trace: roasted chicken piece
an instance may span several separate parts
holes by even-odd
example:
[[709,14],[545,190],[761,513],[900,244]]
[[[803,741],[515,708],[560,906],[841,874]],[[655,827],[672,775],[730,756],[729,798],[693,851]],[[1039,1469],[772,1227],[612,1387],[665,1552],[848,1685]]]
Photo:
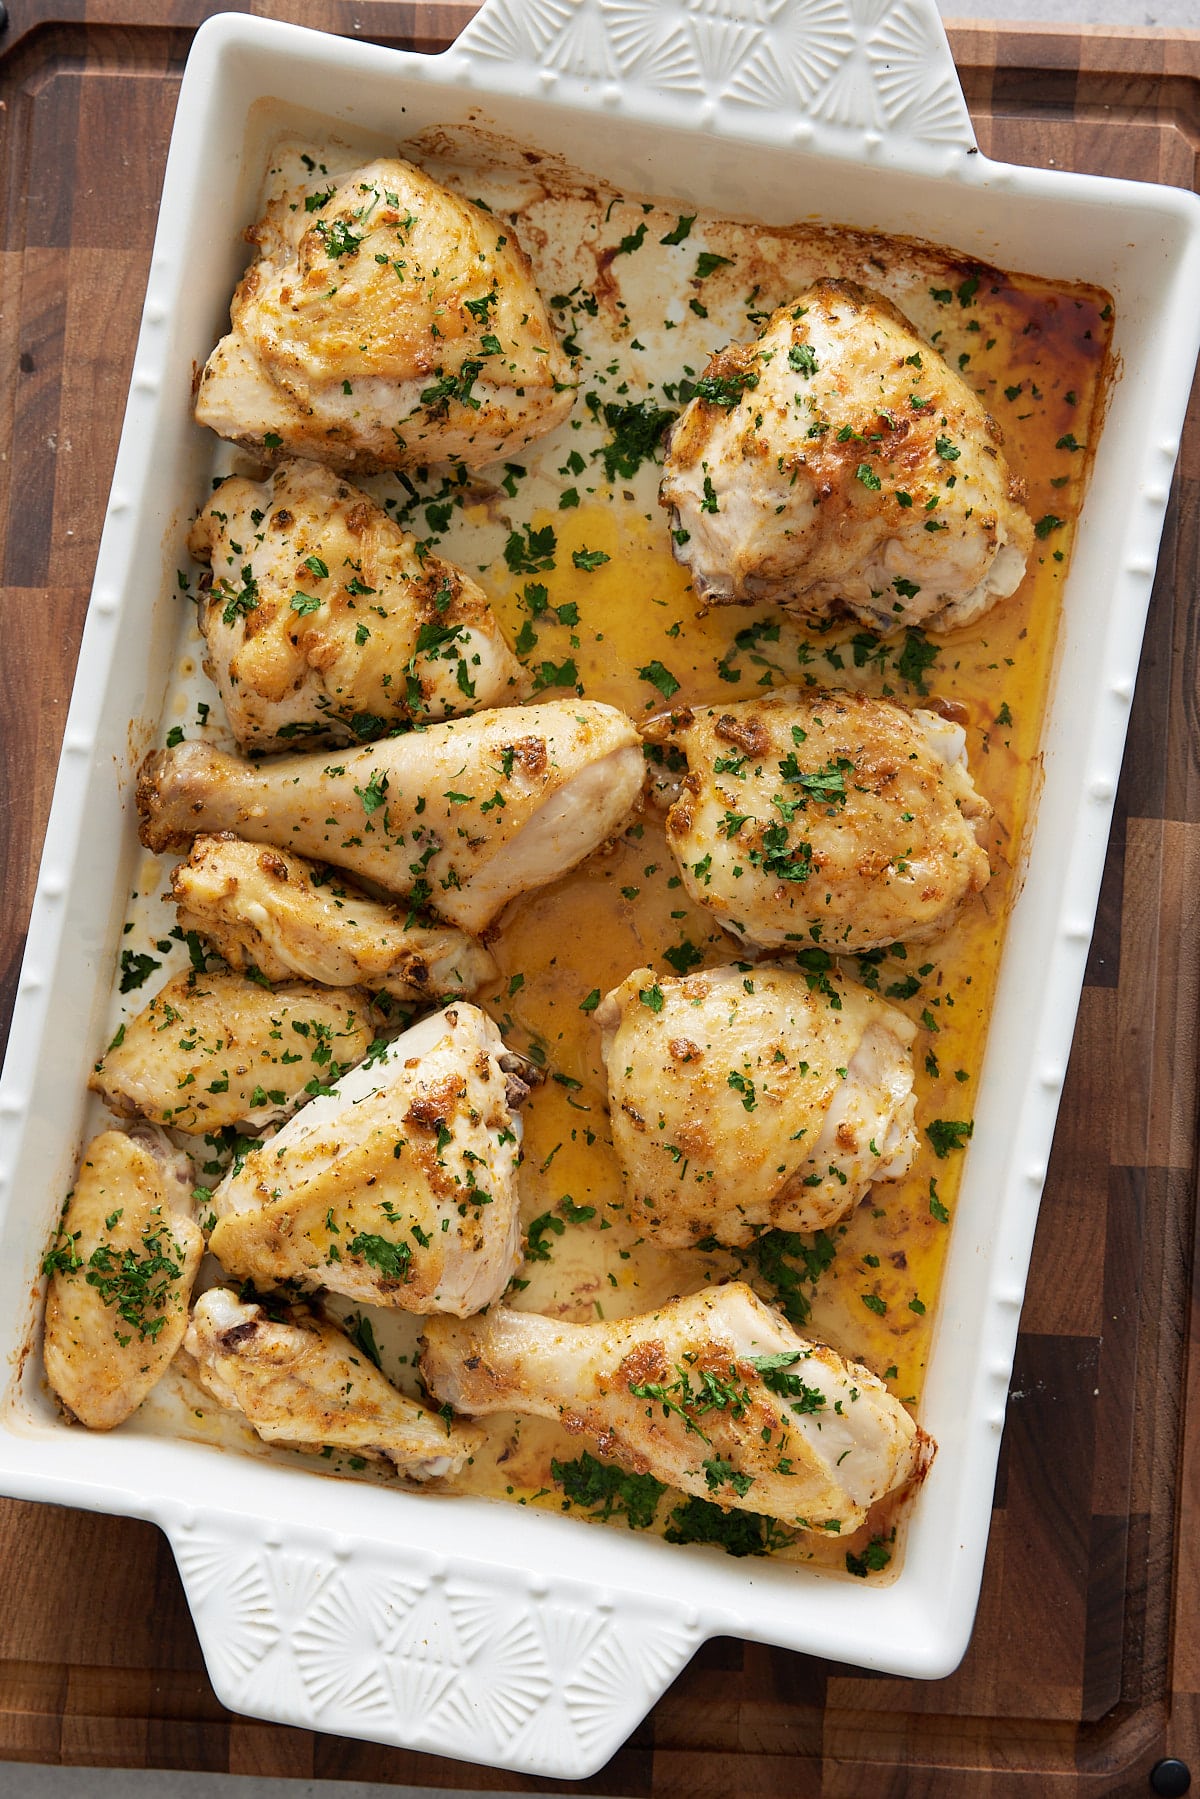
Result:
[[900,1178],[915,1154],[912,1046],[916,1028],[905,1015],[852,982],[763,964],[702,970],[681,979],[657,978],[651,967],[637,970],[603,1000],[595,1015],[602,1027],[613,1142],[622,1163],[634,1220],[665,1245],[682,1248],[707,1238],[742,1247],[769,1228],[811,1232],[831,1225],[852,1210],[873,1182]]
[[275,992],[235,972],[190,970],[171,978],[135,1018],[125,1023],[89,1078],[89,1084],[119,1116],[146,1118],[159,1125],[198,1134],[236,1125],[258,1130],[287,1116],[310,1092],[327,1085],[367,1053],[374,1034],[367,995],[331,993],[309,983],[295,982]]
[[293,741],[351,743],[381,735],[388,727],[499,705],[522,698],[524,678],[477,583],[433,554],[418,555],[416,540],[362,492],[312,462],[288,461],[262,483],[235,476],[224,481],[201,510],[188,539],[192,556],[211,565],[212,582],[200,597],[199,623],[207,645],[205,669],[218,687],[234,737],[247,750],[276,750]]
[[1019,586],[1034,539],[1022,485],[1001,453],[1002,433],[980,400],[889,300],[850,281],[824,279],[772,315],[755,344],[729,346],[710,361],[671,435],[660,490],[660,502],[671,511],[676,555],[689,567],[697,593],[708,602],[770,601],[816,619],[843,608],[884,633],[906,625],[944,631],[969,622]]
[[374,902],[345,877],[280,849],[245,842],[228,833],[196,837],[189,859],[173,870],[171,892],[181,930],[198,932],[235,969],[255,968],[270,981],[285,981],[296,975],[333,987],[359,986],[407,1001],[472,993],[496,973],[490,954],[469,935],[447,926],[428,926],[412,921],[403,909]]
[[736,936],[755,945],[818,945],[837,953],[933,939],[948,930],[965,898],[986,886],[991,870],[975,831],[992,810],[976,791],[968,769],[964,728],[929,710],[915,710],[853,692],[779,689],[727,708],[684,709],[651,723],[646,736],[681,749],[689,764],[681,793],[667,814],[667,834],[688,894]]
[[341,1330],[298,1308],[288,1308],[280,1318],[256,1303],[242,1303],[230,1289],[217,1287],[198,1298],[184,1342],[197,1382],[225,1408],[241,1413],[264,1441],[310,1451],[329,1448],[393,1463],[402,1472],[420,1481],[458,1471],[483,1441],[483,1433],[471,1425],[451,1423],[399,1392]]
[[210,1246],[229,1275],[269,1286],[292,1280],[310,1288],[321,1285],[360,1301],[417,1312],[447,1311],[464,1316],[495,1301],[503,1291],[521,1259],[517,1179],[521,1128],[516,1109],[529,1092],[492,1021],[474,1006],[459,1002],[415,1026],[342,1080],[331,1094],[316,1099],[224,1179],[213,1196],[218,1218]]
[[669,1302],[654,1312],[614,1322],[579,1324],[502,1308],[465,1323],[430,1318],[425,1328],[420,1370],[433,1396],[472,1416],[511,1410],[553,1418],[623,1466],[729,1508],[749,1510],[806,1530],[854,1531],[875,1502],[920,1474],[929,1441],[873,1373],[798,1335],[745,1284],[735,1283]]
[[44,1363],[49,1384],[72,1414],[89,1429],[110,1430],[133,1413],[165,1372],[184,1336],[192,1288],[203,1252],[203,1234],[192,1216],[194,1179],[191,1164],[157,1128],[139,1127],[129,1133],[107,1130],[89,1143],[42,1269],[49,1275],[45,1318]]
[[625,715],[609,705],[574,699],[486,712],[340,754],[336,763],[326,753],[280,758],[260,767],[193,741],[149,756],[137,784],[143,843],[154,850],[184,848],[199,831],[230,830],[251,841],[275,844],[346,868],[472,932],[484,929],[514,896],[558,878],[619,830],[641,795],[644,765],[636,731]]
[[347,472],[452,460],[475,466],[514,452],[566,419],[574,396],[575,371],[556,338],[513,224],[453,195],[406,161],[382,158],[342,175],[319,175],[278,195],[249,235],[259,251],[233,296],[230,333],[213,350],[202,377],[196,408],[197,420],[260,455],[306,455]]

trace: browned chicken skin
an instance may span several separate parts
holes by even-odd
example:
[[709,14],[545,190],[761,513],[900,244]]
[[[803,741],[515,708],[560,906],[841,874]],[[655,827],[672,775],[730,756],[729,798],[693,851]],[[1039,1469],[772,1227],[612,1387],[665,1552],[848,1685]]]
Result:
[[111,1129],[98,1136],[85,1148],[77,1178],[44,1264],[50,1278],[46,1302],[44,1361],[49,1384],[75,1417],[90,1429],[110,1430],[135,1411],[164,1374],[187,1328],[189,1300],[203,1251],[203,1236],[193,1218],[192,1167],[159,1130],[140,1126],[128,1133]]
[[313,1091],[365,1056],[374,1036],[369,997],[358,992],[331,993],[311,983],[293,982],[275,991],[234,971],[189,972],[173,976],[134,1019],[127,1021],[88,1081],[118,1115],[146,1118],[159,1125],[200,1135],[238,1124],[256,1129],[284,1118]]
[[215,347],[203,372],[196,409],[198,421],[261,455],[304,455],[349,472],[455,459],[475,467],[518,449],[565,419],[574,398],[575,371],[556,338],[513,225],[454,195],[406,161],[383,158],[339,176],[320,175],[279,195],[251,234],[259,252],[233,296],[230,333]]
[[197,836],[188,859],[173,870],[171,894],[182,930],[198,932],[236,970],[253,966],[271,982],[299,976],[336,988],[359,986],[407,1001],[472,993],[493,976],[496,967],[489,953],[471,937],[448,926],[427,926],[412,919],[406,909],[371,900],[349,879],[281,849],[244,842],[231,833]]
[[436,1478],[460,1468],[482,1441],[482,1432],[467,1424],[451,1423],[399,1392],[339,1328],[295,1307],[283,1317],[270,1317],[260,1304],[240,1302],[229,1288],[214,1288],[197,1300],[183,1345],[198,1381],[224,1408],[241,1413],[263,1440],[316,1452],[327,1447],[391,1462],[399,1471],[418,1479]]
[[203,507],[188,538],[192,556],[211,565],[211,583],[200,597],[199,623],[207,645],[206,670],[216,684],[238,745],[255,752],[323,742],[356,743],[396,724],[434,719],[516,701],[524,691],[524,672],[508,647],[481,588],[465,574],[431,553],[418,554],[416,542],[364,493],[312,462],[287,461],[262,483],[235,476],[224,481]]
[[137,793],[143,843],[155,850],[186,847],[197,833],[226,830],[332,863],[435,910],[463,930],[482,931],[517,894],[555,880],[621,828],[641,795],[644,766],[636,731],[626,716],[611,705],[572,699],[485,712],[380,742],[362,750],[280,757],[260,766],[192,741],[150,755],[141,769]]
[[821,947],[835,953],[931,939],[946,932],[966,897],[986,885],[991,870],[973,827],[990,813],[967,773],[964,730],[938,715],[849,692],[778,688],[756,699],[725,707],[685,709],[656,722],[644,734],[680,749],[689,763],[680,796],[667,815],[667,834],[690,898],[711,911],[731,934],[766,947]]
[[743,1283],[733,1283],[664,1304],[654,1312],[613,1322],[580,1324],[502,1308],[464,1322],[432,1318],[426,1325],[420,1368],[432,1394],[471,1416],[513,1410],[556,1419],[622,1465],[729,1508],[751,1510],[802,1528],[850,1533],[874,1502],[920,1474],[926,1441],[910,1416],[871,1372],[801,1337]]
[[848,280],[819,280],[771,317],[755,344],[729,346],[710,361],[671,436],[659,498],[673,515],[675,551],[691,572],[698,593],[709,602],[769,602],[818,618],[844,608],[879,630],[921,625],[941,631],[966,623],[1017,589],[1034,542],[1022,487],[1003,458],[1001,432],[976,395],[888,299]]
[[846,979],[814,981],[805,972],[765,963],[702,970],[681,978],[657,977],[650,967],[635,971],[603,1000],[595,1015],[602,1028],[613,1141],[622,1165],[634,1219],[657,1241],[680,1248],[711,1237],[724,1244],[745,1247],[767,1228],[812,1231],[830,1226],[854,1208],[873,1182],[902,1177],[916,1152],[911,1048],[916,1029],[904,1014]]

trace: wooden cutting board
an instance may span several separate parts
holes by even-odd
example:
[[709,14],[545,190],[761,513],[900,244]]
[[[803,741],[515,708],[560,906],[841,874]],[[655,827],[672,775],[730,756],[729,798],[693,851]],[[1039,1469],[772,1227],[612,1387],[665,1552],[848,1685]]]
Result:
[[[1164,1755],[1200,1762],[1200,1405],[1186,1406],[1189,1376],[1200,1384],[1200,1315],[1192,1306],[1197,1163],[1196,1045],[1200,868],[1196,601],[1200,591],[1200,410],[1194,398],[1165,536],[1088,975],[1037,1240],[1014,1373],[978,1627],[962,1669],[941,1683],[913,1683],[728,1640],[708,1644],[612,1763],[582,1790],[649,1799],[922,1799],[926,1795],[1139,1795]],[[204,0],[13,0],[0,46],[0,166],[4,184],[0,287],[0,543],[4,544],[0,610],[0,1023],[9,1016],[129,374],[180,70]],[[201,1769],[512,1791],[560,1791],[556,1784],[236,1718],[213,1698],[168,1547],[152,1526],[0,1501],[0,1759]],[[1200,178],[1200,34],[955,27],[951,39],[983,151],[999,158],[1196,187]],[[474,10],[470,0],[288,0],[241,9],[428,50],[450,40]]]

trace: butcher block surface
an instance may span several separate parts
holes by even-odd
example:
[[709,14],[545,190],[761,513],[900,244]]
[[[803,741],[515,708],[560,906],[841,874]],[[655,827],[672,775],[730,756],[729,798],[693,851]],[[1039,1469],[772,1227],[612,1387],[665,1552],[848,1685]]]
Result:
[[[1164,538],[1093,944],[1017,1345],[978,1625],[963,1667],[940,1683],[907,1682],[733,1640],[708,1643],[608,1767],[578,1790],[636,1799],[903,1799],[1147,1794],[1153,1765],[1169,1754],[1200,1768],[1200,1404],[1200,1312],[1195,1304],[1200,783],[1196,640],[1200,595],[1200,405],[1194,392]],[[0,1028],[7,1028],[123,409],[178,85],[193,29],[213,10],[244,10],[426,51],[448,43],[475,10],[466,0],[296,0],[225,8],[181,0],[13,0],[0,46],[0,456],[0,729]],[[0,1759],[221,1771],[519,1792],[562,1791],[561,1784],[234,1717],[212,1695],[168,1544],[149,1524],[0,1500]],[[1200,187],[1200,35],[952,25],[950,38],[982,151],[1001,160]]]

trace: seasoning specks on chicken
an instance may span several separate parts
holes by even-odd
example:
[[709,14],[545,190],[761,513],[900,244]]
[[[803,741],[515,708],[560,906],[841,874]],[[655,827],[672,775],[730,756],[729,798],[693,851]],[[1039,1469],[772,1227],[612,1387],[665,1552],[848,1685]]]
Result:
[[514,896],[557,879],[622,827],[641,794],[645,768],[636,731],[625,714],[603,703],[572,699],[484,712],[386,740],[362,750],[283,757],[259,766],[192,740],[151,755],[142,767],[137,790],[144,844],[155,850],[186,847],[197,832],[231,830],[243,838],[291,849],[349,870],[438,913],[464,930],[482,931]]
[[188,539],[192,556],[211,565],[212,582],[201,594],[198,619],[208,648],[204,667],[218,687],[233,734],[244,749],[275,750],[297,738],[313,742],[357,742],[399,723],[443,717],[520,699],[525,679],[478,585],[455,567],[426,551],[365,494],[312,462],[287,461],[262,483],[239,477],[226,479],[201,510]]
[[109,1430],[131,1415],[162,1377],[181,1342],[187,1325],[189,1299],[203,1252],[203,1236],[193,1217],[192,1165],[159,1130],[141,1125],[128,1133],[109,1129],[93,1139],[84,1152],[76,1182],[42,1267],[49,1276],[45,1316],[44,1363],[50,1386],[79,1421],[90,1429]]
[[650,967],[635,971],[603,1000],[595,1015],[603,1030],[613,1141],[622,1165],[634,1218],[658,1243],[681,1248],[709,1238],[730,1246],[746,1246],[767,1228],[809,1232],[830,1226],[854,1208],[872,1183],[902,1177],[916,1152],[911,1046],[917,1030],[904,1014],[849,981],[762,964],[701,970],[682,979],[657,978]]
[[691,571],[697,592],[709,602],[771,602],[818,618],[844,608],[883,632],[911,625],[944,631],[969,622],[1019,586],[1034,539],[1022,488],[1001,451],[1002,434],[981,401],[888,299],[850,281],[821,279],[771,316],[755,344],[729,346],[710,361],[670,438],[659,499],[673,514],[675,552]]
[[249,235],[259,251],[233,296],[230,333],[216,346],[203,373],[196,408],[197,420],[257,453],[304,455],[349,472],[453,460],[476,466],[517,450],[562,421],[571,410],[576,375],[553,330],[514,225],[460,198],[405,161],[385,158],[336,176],[319,175],[278,195]]
[[851,1534],[876,1501],[921,1475],[929,1441],[874,1374],[799,1336],[743,1283],[733,1283],[669,1302],[654,1312],[614,1322],[579,1324],[503,1308],[464,1323],[429,1319],[419,1365],[433,1395],[472,1416],[511,1410],[559,1420],[571,1433],[590,1439],[599,1452],[637,1473],[647,1472],[688,1494],[778,1519],[801,1529]]
[[985,887],[991,870],[974,828],[991,813],[968,774],[963,728],[928,710],[909,712],[894,703],[851,692],[778,688],[762,697],[723,708],[683,709],[651,723],[645,735],[681,749],[689,764],[680,795],[667,814],[667,834],[690,898],[711,911],[732,934],[758,945],[822,945],[833,953],[929,940],[947,931],[966,896]]
[[522,1128],[516,1111],[528,1092],[518,1059],[509,1055],[494,1022],[467,1002],[458,1002],[409,1030],[306,1107],[278,1133],[249,1152],[213,1193],[218,1219],[210,1246],[227,1273],[267,1286],[293,1280],[311,1288],[321,1285],[360,1301],[417,1312],[447,1311],[464,1316],[498,1299],[520,1260],[520,1230],[516,1176]]
[[269,981],[287,981],[295,975],[333,987],[359,986],[403,1000],[439,999],[473,992],[496,973],[493,958],[475,939],[449,926],[424,925],[412,919],[405,910],[370,899],[348,879],[279,848],[247,843],[227,833],[196,837],[189,859],[173,869],[171,894],[181,930],[198,932],[235,969],[255,968]]
[[123,1026],[88,1081],[118,1115],[146,1118],[159,1125],[198,1134],[238,1125],[257,1129],[276,1122],[366,1054],[374,1036],[367,996],[336,993],[300,981],[274,991],[236,972],[190,970],[171,978],[138,1015]]
[[214,1288],[198,1298],[182,1347],[193,1360],[195,1379],[222,1407],[242,1414],[262,1440],[313,1452],[328,1448],[391,1462],[402,1473],[423,1481],[456,1472],[479,1447],[483,1433],[468,1424],[451,1424],[398,1391],[341,1330],[301,1309],[290,1307],[282,1317],[268,1313],[260,1303],[242,1303],[229,1288]]

